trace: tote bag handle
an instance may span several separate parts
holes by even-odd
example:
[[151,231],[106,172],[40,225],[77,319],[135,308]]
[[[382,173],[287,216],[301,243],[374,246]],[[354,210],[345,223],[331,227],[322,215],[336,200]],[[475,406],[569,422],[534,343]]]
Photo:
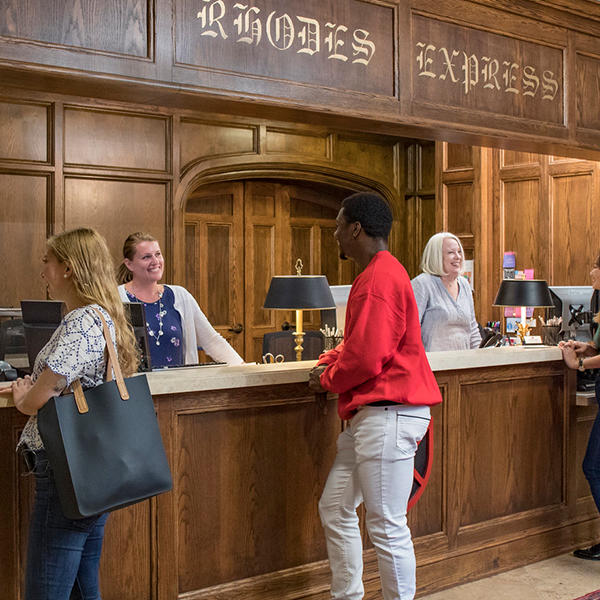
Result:
[[[112,381],[112,371],[114,370],[117,387],[122,400],[129,400],[129,395],[116,354],[108,326],[101,312],[94,308],[90,307],[99,317],[102,323],[103,335],[105,339],[108,356],[106,371],[106,381]],[[88,407],[80,380],[78,379],[73,382],[72,387],[75,400],[79,413],[83,414],[88,412]]]

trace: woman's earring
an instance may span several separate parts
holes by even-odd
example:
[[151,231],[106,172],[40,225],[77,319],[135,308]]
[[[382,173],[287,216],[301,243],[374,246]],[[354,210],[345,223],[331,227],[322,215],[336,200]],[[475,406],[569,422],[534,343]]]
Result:
[[68,274],[66,273],[62,276],[65,278],[69,277],[68,276]]

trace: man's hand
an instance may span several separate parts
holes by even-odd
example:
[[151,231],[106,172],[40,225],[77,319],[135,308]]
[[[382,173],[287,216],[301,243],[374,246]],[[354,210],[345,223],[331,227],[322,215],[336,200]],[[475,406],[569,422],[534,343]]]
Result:
[[323,393],[327,391],[321,386],[320,377],[326,368],[326,365],[321,365],[319,366],[315,366],[310,372],[308,385],[311,390],[317,393]]

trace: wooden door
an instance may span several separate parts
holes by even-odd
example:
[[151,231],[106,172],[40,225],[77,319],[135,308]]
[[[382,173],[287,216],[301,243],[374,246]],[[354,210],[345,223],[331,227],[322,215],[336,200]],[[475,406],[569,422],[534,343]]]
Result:
[[[355,275],[354,263],[340,260],[337,245],[333,237],[336,216],[341,202],[350,190],[302,182],[289,183],[269,180],[254,180],[201,186],[191,194],[186,207],[186,285],[195,296],[211,322],[234,346],[246,361],[261,361],[264,333],[280,330],[286,321],[293,327],[295,317],[293,312],[262,309],[271,279],[274,275],[295,274],[295,261],[300,257],[304,266],[302,274],[325,274],[331,285],[351,283]],[[304,329],[318,329],[320,325],[320,312],[305,312]]]
[[[186,268],[186,287],[194,296],[215,329],[226,338],[240,355],[244,356],[244,345],[243,326],[244,322],[243,223],[243,196],[244,184],[239,182],[212,185],[196,189],[187,200],[185,222]],[[205,356],[201,356],[201,360],[206,360]]]

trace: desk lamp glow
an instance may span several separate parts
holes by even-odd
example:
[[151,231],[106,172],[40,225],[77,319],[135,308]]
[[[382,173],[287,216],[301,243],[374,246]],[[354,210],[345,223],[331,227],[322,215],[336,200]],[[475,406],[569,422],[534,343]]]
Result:
[[529,326],[526,320],[526,307],[555,307],[550,294],[546,280],[520,280],[506,279],[502,281],[495,300],[492,306],[511,307],[520,307],[521,311],[521,321],[518,327],[517,333],[520,338],[523,345],[525,344],[525,338],[529,332]]
[[293,333],[295,342],[296,360],[302,360],[304,335],[303,328],[303,310],[318,310],[336,308],[327,279],[324,275],[301,275],[303,265],[301,259],[297,259],[295,267],[298,274],[287,276],[274,276],[271,281],[270,286],[264,304],[264,309],[289,310],[296,310],[296,329]]

